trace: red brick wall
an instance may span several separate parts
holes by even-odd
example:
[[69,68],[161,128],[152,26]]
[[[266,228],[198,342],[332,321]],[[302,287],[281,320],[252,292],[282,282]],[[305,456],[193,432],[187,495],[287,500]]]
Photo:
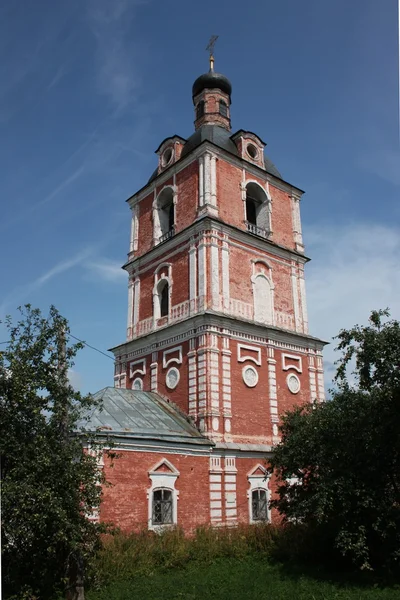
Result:
[[146,452],[137,452],[122,450],[119,458],[114,461],[112,469],[105,459],[105,478],[113,485],[104,488],[104,497],[100,514],[103,521],[111,522],[128,532],[147,527],[148,519],[148,507],[147,490],[152,486],[148,473],[162,458],[166,458],[180,473],[174,487],[180,492],[178,503],[178,522],[187,532],[198,526],[209,522],[209,486],[208,482],[209,458],[180,454],[162,454]]
[[[232,419],[232,435],[243,440],[243,442],[250,440],[253,436],[264,437],[272,435],[272,429],[269,404],[268,371],[267,360],[265,348],[261,348],[262,365],[258,366],[252,361],[238,362],[237,356],[237,346],[239,342],[232,340],[230,350],[232,351],[231,362],[231,387]],[[258,384],[252,388],[247,387],[243,380],[242,371],[244,366],[251,366],[255,368],[259,377]],[[256,343],[251,345],[256,347]]]

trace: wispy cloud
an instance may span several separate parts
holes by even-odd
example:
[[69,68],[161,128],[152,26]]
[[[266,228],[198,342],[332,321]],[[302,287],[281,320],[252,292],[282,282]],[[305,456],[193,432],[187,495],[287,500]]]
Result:
[[87,247],[68,259],[59,262],[35,279],[25,285],[17,287],[13,290],[5,297],[0,305],[0,316],[5,314],[5,312],[9,306],[26,301],[32,293],[36,291],[55,277],[85,262],[89,257],[93,255],[94,251],[94,247]]
[[371,310],[389,307],[394,318],[400,319],[400,228],[368,223],[353,223],[341,228],[322,226],[305,228],[305,239],[307,243],[307,253],[314,259],[307,268],[307,286],[311,333],[332,343],[324,351],[325,360],[326,380],[329,387],[335,369],[333,363],[338,357],[334,351],[336,343],[331,339],[343,328],[348,328],[357,323],[366,323]]
[[131,101],[140,84],[140,78],[136,65],[138,61],[134,59],[136,55],[132,32],[132,25],[135,15],[136,9],[142,5],[147,3],[146,0],[93,0],[89,3],[88,18],[89,25],[96,39],[97,85],[100,92],[109,97],[116,110],[121,112]]
[[117,283],[122,282],[127,280],[127,273],[121,269],[121,264],[107,259],[101,259],[103,260],[91,261],[87,261],[84,266],[90,276],[96,279],[99,279],[106,282]]

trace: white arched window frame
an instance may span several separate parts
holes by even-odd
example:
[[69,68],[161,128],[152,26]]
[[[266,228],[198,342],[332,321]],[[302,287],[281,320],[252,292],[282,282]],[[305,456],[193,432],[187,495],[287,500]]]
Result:
[[[271,512],[269,507],[270,497],[269,481],[270,477],[265,468],[259,463],[248,475],[249,487],[247,492],[249,515],[249,523],[271,522]],[[254,513],[253,501],[254,497],[253,493],[261,492],[265,493],[266,503],[266,519],[259,519]],[[260,497],[261,493],[256,495]]]
[[176,209],[177,199],[176,186],[165,186],[154,199],[153,204],[153,238],[154,244],[158,244],[173,236],[175,232]]
[[268,264],[264,261],[256,260],[258,261],[253,261],[253,274],[251,278],[253,289],[254,315],[254,320],[265,324],[274,325],[274,285],[272,279],[272,271]]
[[[178,507],[179,491],[175,488],[176,481],[180,474],[178,470],[166,459],[161,459],[149,472],[149,476],[151,484],[147,491],[148,507],[148,529],[157,531],[176,526],[178,521]],[[155,494],[163,490],[171,493],[171,518],[168,523],[163,523],[155,522],[154,517],[155,502],[158,502],[160,494]],[[165,499],[160,500],[165,502]]]
[[[153,316],[154,320],[161,318],[161,306],[162,292],[165,286],[168,285],[168,314],[166,315],[169,319],[171,313],[172,293],[172,265],[169,263],[163,263],[156,269],[154,277],[153,298]],[[168,274],[165,273],[166,270]]]
[[266,183],[265,188],[256,181],[252,180],[243,181],[242,188],[242,198],[244,206],[244,218],[248,231],[267,238],[271,232],[271,195],[270,197],[268,182]]

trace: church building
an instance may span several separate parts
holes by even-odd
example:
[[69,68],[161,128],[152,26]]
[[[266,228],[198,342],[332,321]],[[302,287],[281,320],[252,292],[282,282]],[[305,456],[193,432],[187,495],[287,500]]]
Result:
[[279,417],[295,405],[324,400],[323,341],[309,335],[304,268],[308,260],[304,253],[300,214],[302,191],[285,180],[264,153],[266,143],[255,133],[241,129],[231,132],[231,82],[215,70],[212,56],[209,72],[198,77],[193,85],[194,132],[188,139],[174,135],[163,140],[156,151],[159,164],[146,184],[127,200],[131,219],[129,252],[123,268],[129,273],[126,341],[111,349],[115,357],[114,387],[105,388],[95,395],[104,405],[91,416],[90,427],[111,435],[119,455],[112,469],[105,458],[102,467],[112,486],[105,489],[99,517],[129,531],[145,527],[154,530],[176,524],[188,532],[200,525],[233,525],[277,519],[267,505],[274,491],[274,477],[266,477],[266,467],[274,445],[279,442]]

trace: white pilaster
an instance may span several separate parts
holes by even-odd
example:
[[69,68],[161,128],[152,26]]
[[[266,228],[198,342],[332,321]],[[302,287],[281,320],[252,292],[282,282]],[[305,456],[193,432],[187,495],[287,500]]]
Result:
[[221,254],[222,278],[223,312],[229,312],[230,302],[230,275],[229,268],[230,270],[229,257],[229,247],[226,235],[222,243]]
[[201,208],[204,204],[204,156],[200,156],[199,159],[199,205]]
[[216,170],[216,156],[212,155],[211,157],[210,172],[211,194],[211,204],[216,207],[217,205],[217,191]]
[[214,455],[210,457],[209,477],[210,493],[210,518],[211,524],[218,524],[222,522],[222,477],[221,456]]
[[237,493],[236,484],[237,476],[236,459],[232,456],[226,456],[225,459],[224,473],[225,485],[225,504],[226,524],[235,524],[237,520]]
[[212,307],[215,311],[220,309],[220,286],[219,263],[219,253],[218,238],[213,236],[212,235],[211,242],[210,250],[211,260],[211,287]]
[[300,314],[299,305],[298,284],[298,280],[296,270],[296,266],[292,263],[291,270],[291,281],[292,287],[293,307],[294,311],[295,327],[296,331],[301,331]]
[[197,252],[194,240],[192,240],[190,245],[189,256],[189,290],[191,305],[190,309],[192,313],[192,301],[196,300],[197,294]]
[[131,225],[130,248],[130,253],[137,251],[138,243],[138,223],[139,225],[138,215],[139,205],[137,204],[132,207]]
[[189,407],[189,415],[196,419],[197,417],[197,353],[195,349],[195,340],[192,338],[190,341],[190,349],[187,355],[188,359],[188,385]]
[[315,402],[318,398],[317,386],[316,379],[316,374],[315,359],[313,355],[309,353],[308,358],[309,383],[310,387],[310,402]]
[[207,152],[204,156],[204,204],[211,204],[211,155]]
[[272,423],[276,423],[279,421],[278,412],[277,388],[276,377],[276,361],[274,357],[274,349],[270,345],[267,349],[268,355],[268,371],[269,393],[270,407],[271,419]]
[[153,352],[152,355],[152,362],[150,365],[151,388],[152,393],[153,392],[157,392],[158,390],[158,369],[157,356],[157,352]]
[[198,286],[199,304],[200,304],[199,308],[204,310],[207,306],[207,265],[206,254],[207,248],[205,244],[205,238],[203,235],[199,242],[198,249]]
[[133,325],[136,325],[139,321],[139,314],[140,292],[140,279],[137,277],[134,281],[134,297],[133,318]]
[[131,340],[133,333],[132,329],[133,321],[132,323],[133,316],[132,311],[133,313],[133,308],[134,286],[134,282],[131,280],[129,280],[128,287],[128,304],[127,327],[127,338]]
[[308,313],[307,309],[306,290],[305,284],[304,273],[300,273],[299,284],[300,282],[300,291],[301,305],[302,313],[303,327],[303,331],[304,333],[308,333]]

